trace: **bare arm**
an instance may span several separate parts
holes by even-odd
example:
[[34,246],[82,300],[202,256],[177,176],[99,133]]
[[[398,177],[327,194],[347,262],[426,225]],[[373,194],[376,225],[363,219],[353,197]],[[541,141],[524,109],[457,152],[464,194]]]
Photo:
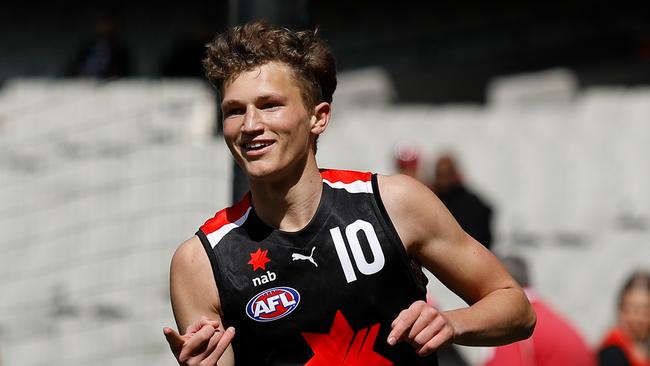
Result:
[[420,301],[401,313],[393,324],[394,329],[389,337],[414,343],[420,354],[427,354],[444,344],[452,341],[459,344],[484,346],[505,344],[529,337],[535,324],[535,315],[523,291],[492,253],[463,231],[445,207],[429,189],[415,180],[405,176],[379,176],[380,193],[383,201],[409,256],[429,270],[445,285],[470,305],[466,308],[438,313]]
[[165,335],[175,356],[181,365],[210,365],[215,365],[226,366],[234,365],[234,357],[230,343],[234,335],[234,328],[225,329],[221,323],[221,308],[218,293],[208,258],[198,237],[195,236],[182,244],[177,250],[173,257],[170,272],[170,285],[171,301],[174,315],[180,335],[170,328],[164,328]]

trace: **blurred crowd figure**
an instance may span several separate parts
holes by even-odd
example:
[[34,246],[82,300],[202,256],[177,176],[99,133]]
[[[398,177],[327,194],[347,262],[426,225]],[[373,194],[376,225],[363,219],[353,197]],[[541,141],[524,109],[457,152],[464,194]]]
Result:
[[[451,154],[443,154],[436,159],[433,183],[428,184],[465,231],[487,248],[492,249],[492,227],[493,210],[489,204],[475,192],[465,185],[456,160]],[[420,180],[420,149],[416,144],[403,142],[396,145],[394,152],[394,160],[398,172]]]
[[596,366],[596,358],[584,339],[574,327],[550,306],[541,300],[531,285],[528,265],[522,257],[514,256],[502,257],[502,262],[510,273],[522,286],[537,315],[537,323],[532,337],[526,340],[503,346],[493,348],[491,356],[483,366]]
[[431,185],[433,190],[466,232],[490,250],[492,246],[492,232],[491,228],[493,213],[491,206],[464,184],[462,176],[455,159],[449,154],[443,154],[437,160],[435,164],[434,180]]
[[82,45],[73,57],[65,72],[66,76],[77,76],[101,78],[115,78],[129,76],[131,73],[130,66],[129,53],[127,48],[118,35],[117,30],[117,21],[115,17],[111,15],[104,15],[95,23],[95,34],[91,39]]
[[621,290],[618,300],[617,324],[606,334],[599,348],[598,356],[599,366],[650,366],[650,271],[636,271],[625,282]]
[[418,171],[420,158],[420,153],[419,149],[415,144],[406,142],[396,144],[394,151],[394,159],[396,168],[398,173],[406,175],[419,180],[419,175]]

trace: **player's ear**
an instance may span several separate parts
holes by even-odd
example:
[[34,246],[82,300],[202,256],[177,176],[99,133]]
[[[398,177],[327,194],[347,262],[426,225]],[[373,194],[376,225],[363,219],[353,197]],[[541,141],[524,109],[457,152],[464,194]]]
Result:
[[311,118],[310,123],[310,129],[313,134],[318,135],[322,134],[326,129],[329,123],[331,115],[331,105],[326,102],[321,102],[314,107],[314,112]]

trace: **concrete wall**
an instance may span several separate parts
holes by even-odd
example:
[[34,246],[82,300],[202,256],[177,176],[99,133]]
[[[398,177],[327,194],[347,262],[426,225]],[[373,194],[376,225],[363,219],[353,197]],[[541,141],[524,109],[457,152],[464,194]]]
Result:
[[197,132],[214,121],[213,95],[203,84],[195,82],[124,82],[100,84],[90,81],[63,83],[48,81],[28,81],[8,85],[0,99],[0,115],[3,122],[0,131],[0,276],[0,344],[6,365],[175,365],[162,334],[162,327],[174,325],[168,297],[168,270],[171,257],[178,244],[193,235],[203,221],[229,202],[230,158],[223,144]]

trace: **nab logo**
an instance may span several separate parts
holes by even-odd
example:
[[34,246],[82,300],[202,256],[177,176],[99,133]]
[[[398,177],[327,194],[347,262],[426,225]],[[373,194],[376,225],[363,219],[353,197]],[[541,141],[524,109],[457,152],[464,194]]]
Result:
[[295,289],[288,287],[276,287],[262,292],[253,297],[247,304],[246,309],[247,315],[252,319],[259,322],[266,322],[279,319],[288,315],[296,309],[300,300],[300,295]]
[[269,282],[274,281],[277,277],[275,273],[271,271],[267,271],[267,273],[262,275],[258,277],[253,278],[252,281],[253,285],[256,287],[262,284],[265,284]]
[[250,253],[251,260],[247,263],[253,266],[253,271],[256,271],[258,269],[266,270],[266,264],[272,261],[267,257],[268,250],[263,250],[259,247],[256,252]]

